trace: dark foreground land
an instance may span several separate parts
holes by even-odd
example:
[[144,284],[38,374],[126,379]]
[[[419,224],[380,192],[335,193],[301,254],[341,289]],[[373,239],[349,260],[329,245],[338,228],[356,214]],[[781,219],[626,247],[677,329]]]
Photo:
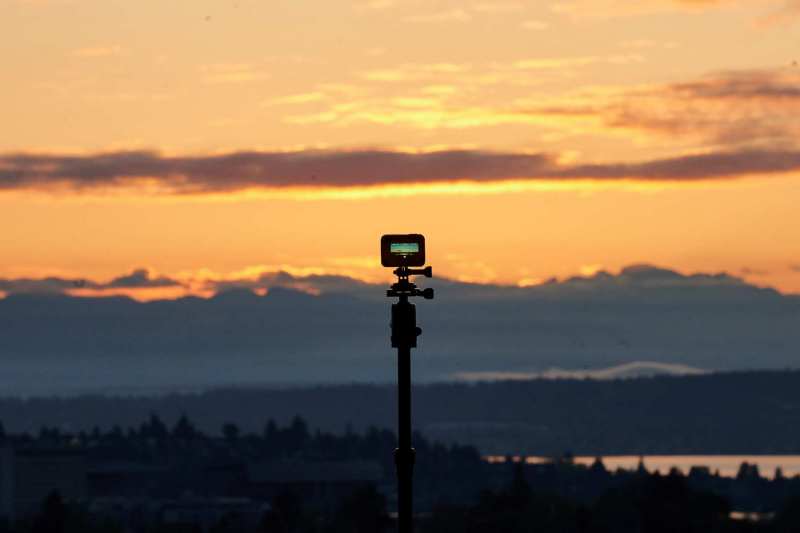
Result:
[[[36,434],[3,435],[0,453],[0,516],[11,511],[0,529],[19,533],[138,532],[220,532],[377,533],[394,530],[390,512],[395,506],[393,451],[396,441],[393,432],[376,429],[339,435],[310,430],[304,419],[296,418],[286,427],[267,420],[260,432],[246,432],[230,422],[213,434],[202,433],[186,416],[169,426],[155,415],[135,427],[72,433],[45,427]],[[575,464],[567,457],[545,464],[485,463],[473,447],[443,445],[415,436],[418,458],[415,480],[415,505],[420,532],[622,532],[784,532],[800,530],[800,477],[766,479],[751,465],[743,464],[736,478],[724,478],[701,467],[685,474],[675,471],[663,476],[643,469],[609,472],[600,460],[589,467]]]
[[[539,533],[705,533],[709,532],[754,533],[794,533],[800,530],[800,499],[787,500],[776,513],[742,518],[731,515],[729,503],[715,494],[695,490],[680,476],[638,476],[606,492],[591,502],[581,502],[550,492],[533,491],[522,475],[518,475],[508,486],[496,491],[482,491],[476,503],[468,505],[442,505],[416,517],[417,531],[424,533]],[[302,499],[289,492],[278,495],[255,522],[248,523],[245,517],[234,512],[223,515],[213,523],[205,525],[189,521],[165,521],[162,516],[145,525],[139,517],[134,526],[108,514],[88,512],[85,506],[65,503],[58,493],[53,493],[45,499],[39,512],[15,523],[0,526],[1,531],[23,533],[118,533],[125,531],[140,531],[150,533],[195,533],[205,531],[221,533],[383,533],[395,530],[395,524],[386,509],[386,498],[372,486],[366,486],[341,499],[331,512],[323,512],[306,505]]]
[[[467,384],[437,384],[414,387],[414,427],[431,440],[476,446],[483,455],[521,454],[551,456],[570,451],[577,455],[739,454],[800,454],[800,371],[755,371],[694,376],[642,378],[612,381],[570,380],[540,380]],[[296,414],[302,416],[310,426],[341,435],[347,430],[364,431],[370,427],[395,427],[395,388],[390,385],[352,385],[275,389],[231,389],[157,396],[81,396],[65,398],[0,399],[0,418],[9,432],[36,431],[45,424],[67,431],[90,431],[96,426],[104,428],[136,426],[153,412],[172,425],[185,413],[205,432],[217,432],[224,423],[233,422],[245,431],[260,432],[267,418],[287,425]]]
[[[94,396],[0,400],[0,528],[20,533],[127,532],[274,532],[323,533],[392,531],[396,496],[392,455],[397,440],[392,430],[395,414],[395,388],[387,385],[346,385],[276,390],[236,389],[146,397]],[[784,371],[632,379],[612,382],[572,380],[423,385],[414,391],[416,436],[415,502],[419,532],[581,532],[590,533],[709,532],[800,532],[800,477],[766,479],[754,466],[743,464],[737,476],[729,479],[703,468],[661,475],[644,471],[608,471],[600,460],[590,467],[572,463],[568,450],[577,455],[632,454],[798,454],[800,450],[800,372]],[[559,458],[548,464],[486,463],[481,455],[545,455]]]

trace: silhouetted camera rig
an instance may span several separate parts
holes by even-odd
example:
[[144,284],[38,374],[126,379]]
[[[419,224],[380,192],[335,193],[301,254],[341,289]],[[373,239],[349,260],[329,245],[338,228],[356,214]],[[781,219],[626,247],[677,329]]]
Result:
[[398,447],[395,451],[395,460],[398,482],[398,532],[403,533],[411,533],[413,529],[412,518],[412,481],[415,453],[411,441],[411,348],[417,347],[417,338],[423,331],[416,325],[416,312],[415,305],[409,302],[409,298],[419,296],[429,300],[434,298],[433,288],[420,289],[409,280],[411,276],[433,277],[431,266],[421,268],[425,263],[425,241],[423,236],[418,234],[406,234],[404,235],[384,235],[381,239],[381,253],[382,265],[386,267],[396,267],[393,273],[399,278],[387,291],[387,297],[400,299],[391,306],[391,346],[398,349]]
[[411,269],[407,267],[399,267],[393,271],[399,278],[387,292],[387,297],[399,297],[398,303],[392,305],[391,322],[391,345],[395,348],[399,348],[406,344],[410,347],[417,347],[416,339],[423,332],[416,324],[416,312],[415,305],[409,302],[407,298],[419,296],[429,300],[434,298],[434,292],[433,288],[418,289],[416,285],[409,281],[409,276],[420,275],[430,278],[432,274],[432,267],[421,269]]

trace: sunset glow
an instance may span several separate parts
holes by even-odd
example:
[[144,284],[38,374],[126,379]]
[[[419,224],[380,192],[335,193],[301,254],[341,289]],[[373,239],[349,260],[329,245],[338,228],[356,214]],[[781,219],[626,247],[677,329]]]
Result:
[[[342,275],[374,283],[389,279],[379,264],[377,245],[382,232],[424,232],[437,273],[457,280],[523,286],[640,263],[658,264],[682,272],[725,272],[761,286],[800,293],[800,144],[800,82],[797,8],[792,0],[732,0],[725,2],[580,0],[499,2],[323,0],[264,2],[253,0],[200,0],[187,4],[85,0],[11,0],[0,6],[0,118],[0,279],[22,279],[55,276],[92,280],[98,287],[71,287],[73,295],[126,295],[141,300],[213,294],[204,280],[254,279],[265,272]],[[139,269],[181,281],[179,285],[107,288],[101,284]]]

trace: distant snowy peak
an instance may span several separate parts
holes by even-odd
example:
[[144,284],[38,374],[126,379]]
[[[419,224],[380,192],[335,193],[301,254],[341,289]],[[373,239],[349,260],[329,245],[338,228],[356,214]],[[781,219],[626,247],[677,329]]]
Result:
[[677,376],[706,374],[708,371],[686,365],[655,362],[649,361],[637,361],[609,367],[597,369],[574,369],[551,368],[542,371],[524,372],[467,372],[457,373],[452,376],[456,381],[476,382],[481,381],[498,381],[544,379],[612,380],[651,377],[664,375]]

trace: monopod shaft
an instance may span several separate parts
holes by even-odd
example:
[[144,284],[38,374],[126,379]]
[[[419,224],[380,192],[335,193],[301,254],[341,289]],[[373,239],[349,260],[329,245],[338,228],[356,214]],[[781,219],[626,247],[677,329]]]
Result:
[[411,351],[409,346],[398,346],[398,447],[395,458],[398,484],[398,533],[412,533],[413,529],[412,516],[412,482],[415,453],[412,447],[411,436]]

